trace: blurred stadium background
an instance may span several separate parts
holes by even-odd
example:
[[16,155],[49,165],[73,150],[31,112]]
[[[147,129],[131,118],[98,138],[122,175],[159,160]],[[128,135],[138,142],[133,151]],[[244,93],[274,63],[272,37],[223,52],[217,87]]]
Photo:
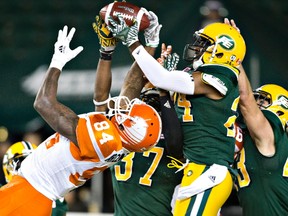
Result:
[[[72,42],[71,49],[79,45],[84,45],[84,50],[78,57],[67,64],[60,79],[59,90],[59,98],[62,102],[70,107],[77,113],[88,112],[94,109],[92,101],[95,69],[98,61],[98,39],[92,28],[95,16],[101,8],[112,1],[104,0],[100,1],[92,0],[71,1],[67,0],[58,1],[54,0],[47,1],[23,0],[1,0],[0,5],[0,61],[1,65],[0,92],[0,145],[6,141],[13,142],[21,140],[28,133],[40,133],[41,138],[45,138],[52,133],[51,129],[44,123],[32,107],[35,96],[51,58],[53,52],[58,30],[66,24],[70,27],[76,27],[76,32]],[[162,0],[154,1],[150,0],[142,1],[130,0],[130,2],[153,11],[158,15],[160,21],[163,25],[161,32],[161,42],[173,45],[174,51],[181,55],[184,45],[190,41],[194,31],[198,30],[203,24],[214,19],[222,21],[224,16],[235,19],[247,43],[247,52],[244,64],[254,88],[265,83],[273,83],[281,85],[287,89],[288,83],[287,75],[288,69],[288,62],[286,58],[288,35],[288,0],[282,0],[269,1],[265,0],[226,0],[214,2],[209,2],[193,0]],[[112,191],[109,179],[109,173],[106,172],[92,180],[87,187],[89,191],[82,194],[84,204],[89,206],[85,210],[95,212],[113,212],[113,204]],[[132,59],[126,47],[119,45],[116,50],[113,59],[114,72],[112,94],[118,94],[125,73],[132,62]],[[185,62],[180,61],[179,68],[185,67]],[[218,14],[213,15],[213,10]],[[7,138],[7,129],[9,133]]]

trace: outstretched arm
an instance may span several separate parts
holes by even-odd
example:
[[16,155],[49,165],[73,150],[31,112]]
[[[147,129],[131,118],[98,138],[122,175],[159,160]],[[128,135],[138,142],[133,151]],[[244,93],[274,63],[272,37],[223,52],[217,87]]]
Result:
[[[239,92],[240,96],[239,107],[242,114],[247,127],[251,136],[254,141],[256,146],[261,153],[266,156],[271,156],[275,154],[274,135],[273,130],[269,122],[264,115],[258,106],[255,100],[250,82],[242,65],[240,65],[239,70],[240,70],[240,74],[238,78]],[[234,20],[229,20],[228,18],[224,18],[224,23],[230,25],[235,28],[239,32],[241,31],[237,26]]]
[[[137,62],[134,62],[125,77],[123,85],[121,89],[120,95],[125,96],[127,96],[130,100],[134,98],[139,98],[141,91],[147,81],[147,79],[145,78],[143,73],[141,69],[138,65]],[[156,48],[152,47],[145,47],[146,51],[151,55],[153,56]]]
[[[167,154],[178,159],[183,159],[183,137],[181,124],[179,120],[176,112],[174,108],[174,104],[171,99],[170,92],[160,89],[159,90],[160,94],[161,116],[163,128],[162,131],[164,135],[165,139]],[[172,52],[172,45],[167,46],[163,43],[161,47],[161,57],[156,60],[169,71],[175,70],[179,61],[179,56],[175,53],[171,54]]]
[[43,83],[40,88],[36,96],[34,103],[34,107],[37,111],[48,124],[57,132],[69,139],[77,145],[76,133],[75,132],[79,117],[72,110],[61,103],[57,100],[57,96],[58,82],[61,72],[61,71],[65,64],[78,55],[84,48],[80,46],[73,50],[70,49],[69,46],[71,40],[75,32],[75,28],[72,28],[68,35],[68,27],[64,26],[63,30],[59,30],[58,37],[57,41],[54,46],[55,47],[53,56],[51,62],[44,79]]
[[[123,95],[128,97],[129,99],[138,98],[147,80],[137,62],[135,61],[132,65],[125,78],[121,91],[120,95]],[[148,28],[144,30],[145,45],[145,49],[149,55],[154,56],[157,47],[158,47],[160,40],[160,31],[162,27],[162,25],[160,25],[158,21],[158,17],[153,12],[149,12],[144,8],[140,9],[142,10],[147,14],[150,21],[150,24]]]
[[185,72],[181,71],[172,71],[167,74],[167,70],[160,66],[156,60],[151,56],[147,52],[144,48],[139,41],[138,36],[138,31],[137,22],[130,27],[127,26],[123,18],[119,14],[118,18],[119,22],[114,21],[112,17],[109,18],[109,22],[111,23],[108,27],[111,32],[113,32],[113,35],[121,40],[123,44],[127,46],[132,54],[137,63],[149,81],[156,87],[170,91],[191,95],[196,94],[204,94],[213,99],[218,99],[222,97],[217,90],[210,86],[205,84],[201,79],[201,72],[193,73],[193,77],[189,74]]
[[[98,62],[96,73],[95,85],[94,90],[94,102],[96,111],[106,112],[107,108],[107,101],[111,87],[112,77],[112,73],[111,69],[112,65],[112,55],[116,47],[117,41],[106,27],[105,22],[98,16],[96,16],[96,22],[93,23],[93,27],[98,36],[100,47],[100,58]],[[146,80],[143,76],[142,70],[139,67],[136,62],[134,62],[125,77],[123,85],[121,89],[120,95],[129,97],[129,99],[138,98]],[[147,51],[153,56],[156,47],[146,47]]]
[[244,69],[243,66],[240,66],[240,74],[238,79],[240,98],[239,107],[250,134],[256,145],[258,149],[263,155],[270,156],[275,153],[274,136],[272,128],[269,122],[264,115],[258,106],[254,98],[253,92],[251,86]]
[[107,28],[105,23],[99,16],[95,16],[95,21],[92,25],[94,30],[98,37],[100,48],[99,50],[100,56],[97,67],[96,72],[93,101],[95,105],[95,111],[105,112],[107,109],[107,101],[110,96],[110,92],[112,81],[112,73],[111,69],[112,65],[112,55],[116,47],[117,42],[116,40]]

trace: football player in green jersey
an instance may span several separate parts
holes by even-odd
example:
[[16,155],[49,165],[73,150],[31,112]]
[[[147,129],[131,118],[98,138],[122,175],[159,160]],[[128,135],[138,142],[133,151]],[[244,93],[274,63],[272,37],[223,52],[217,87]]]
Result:
[[[4,156],[2,165],[5,176],[6,182],[8,183],[12,179],[14,174],[16,174],[21,165],[21,162],[30,154],[37,148],[37,146],[26,141],[21,141],[13,144],[9,147]],[[68,206],[65,200],[61,199],[62,200],[57,200],[53,205],[52,215],[50,216],[65,216],[67,211],[68,211]]]
[[256,89],[253,94],[250,84],[243,68],[239,77],[240,102],[239,107],[247,128],[243,130],[244,138],[244,146],[237,158],[235,164],[238,170],[237,183],[238,195],[240,203],[243,209],[243,216],[253,216],[257,215],[266,216],[279,216],[288,215],[288,138],[287,134],[288,124],[288,91],[280,86],[273,84],[266,84]]
[[[240,68],[240,75],[238,80],[239,84],[240,98],[239,107],[242,114],[238,122],[242,125],[244,137],[243,136],[244,147],[235,159],[235,166],[238,170],[238,174],[236,183],[240,204],[243,209],[243,215],[247,216],[262,215],[266,216],[275,215],[288,215],[288,171],[288,140],[287,136],[288,128],[288,91],[279,85],[271,84],[267,84],[260,87],[253,92],[248,78],[244,69],[241,64]],[[240,31],[233,20],[224,19],[224,22],[229,25]]]
[[[110,168],[112,176],[112,180],[114,193],[114,207],[115,211],[114,215],[122,216],[139,215],[147,216],[172,215],[170,203],[173,195],[174,187],[180,183],[183,174],[179,172],[175,174],[175,170],[167,167],[167,164],[171,162],[171,158],[167,158],[168,154],[177,158],[182,158],[182,138],[181,127],[171,101],[169,93],[165,91],[159,91],[155,88],[150,88],[148,84],[144,87],[148,89],[141,93],[141,99],[161,112],[163,124],[163,135],[156,146],[150,150],[143,153],[131,153],[114,166]],[[95,31],[98,35],[100,42],[100,58],[97,69],[95,87],[94,102],[98,111],[106,111],[106,101],[109,96],[111,81],[111,66],[112,54],[116,45],[115,37],[111,36],[100,19],[96,16],[96,21],[93,25]],[[120,95],[126,95],[131,99],[139,96],[145,82],[142,72],[135,62],[126,76]],[[146,48],[152,56],[159,43],[159,32],[161,27],[158,22],[154,14],[150,14],[150,29],[155,29],[145,36],[145,39],[150,38]],[[169,55],[171,50],[164,46],[162,50],[162,54],[171,56],[169,63],[163,60],[167,67],[175,67],[175,56]],[[170,117],[164,119],[164,115]]]
[[177,113],[182,125],[182,129],[184,137],[183,150],[187,162],[184,166],[184,174],[181,185],[175,194],[176,202],[174,210],[174,215],[217,215],[220,209],[231,193],[233,186],[232,176],[229,170],[234,157],[235,129],[234,125],[237,115],[237,108],[239,99],[238,82],[239,71],[237,67],[243,61],[246,51],[245,41],[239,32],[234,28],[223,23],[213,23],[194,33],[194,42],[186,46],[184,50],[184,58],[192,65],[181,71],[172,71],[168,72],[162,67],[145,50],[139,41],[138,34],[137,21],[132,27],[127,26],[120,14],[117,22],[110,17],[109,30],[128,47],[134,58],[149,81],[156,87],[177,93],[174,100]]

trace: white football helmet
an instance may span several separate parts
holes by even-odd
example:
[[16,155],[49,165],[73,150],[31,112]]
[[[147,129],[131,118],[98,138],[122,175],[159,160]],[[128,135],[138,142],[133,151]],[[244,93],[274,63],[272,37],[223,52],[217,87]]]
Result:
[[108,103],[109,113],[112,122],[115,126],[120,135],[122,142],[124,148],[130,151],[137,152],[141,152],[146,151],[155,146],[158,142],[161,134],[162,124],[160,117],[157,111],[151,106],[146,104],[142,101],[136,98],[130,101],[127,97],[119,96],[110,99],[114,102],[114,107],[111,107],[111,103]]

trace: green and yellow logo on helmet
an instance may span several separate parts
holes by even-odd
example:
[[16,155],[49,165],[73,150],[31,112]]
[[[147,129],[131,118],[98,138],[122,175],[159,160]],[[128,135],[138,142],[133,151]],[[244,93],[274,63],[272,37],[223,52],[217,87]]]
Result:
[[235,45],[235,41],[230,37],[227,35],[223,35],[219,36],[218,40],[218,44],[224,49],[228,50],[232,50],[233,49]]
[[285,109],[288,109],[288,101],[287,97],[286,97],[283,95],[281,95],[278,99],[278,101],[279,105]]

